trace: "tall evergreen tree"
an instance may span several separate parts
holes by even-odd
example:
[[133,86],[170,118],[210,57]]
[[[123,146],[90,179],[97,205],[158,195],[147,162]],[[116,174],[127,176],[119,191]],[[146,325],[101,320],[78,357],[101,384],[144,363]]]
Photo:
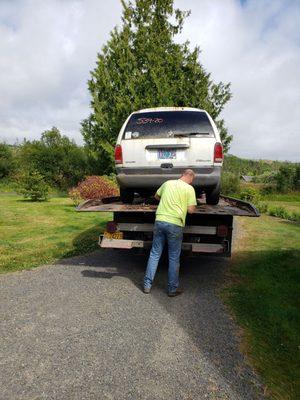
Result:
[[[190,13],[174,8],[174,0],[139,0],[126,2],[122,0],[123,9],[121,29],[114,28],[108,41],[98,56],[96,68],[92,71],[88,86],[92,98],[91,103],[92,112],[89,117],[82,122],[82,134],[87,145],[93,150],[112,161],[113,147],[122,123],[131,112],[143,108],[161,106],[188,106],[206,109],[216,122],[219,127],[225,150],[229,148],[232,137],[228,133],[223,120],[218,118],[224,106],[231,97],[230,84],[214,83],[200,62],[200,51],[199,46],[190,51],[189,41],[181,44],[175,42],[175,36],[182,31],[184,21]],[[114,163],[110,162],[108,169],[112,168]]]

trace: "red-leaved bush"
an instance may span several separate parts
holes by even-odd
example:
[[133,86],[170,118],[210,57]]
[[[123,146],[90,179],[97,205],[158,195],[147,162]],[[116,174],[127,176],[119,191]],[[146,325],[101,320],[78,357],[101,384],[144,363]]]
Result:
[[82,201],[83,200],[78,189],[76,188],[72,188],[68,190],[68,194],[70,198],[73,202],[73,204],[77,207]]
[[119,191],[118,186],[107,178],[102,176],[89,176],[83,181],[79,183],[75,189],[79,192],[81,198],[86,200],[87,199],[101,199],[106,197],[117,196],[119,195]]

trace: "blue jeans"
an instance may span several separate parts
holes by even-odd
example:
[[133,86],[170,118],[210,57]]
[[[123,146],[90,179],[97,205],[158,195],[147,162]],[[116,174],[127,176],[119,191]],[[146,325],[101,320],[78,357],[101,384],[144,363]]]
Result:
[[179,273],[180,261],[179,263],[183,233],[183,228],[177,225],[161,221],[156,221],[154,227],[152,248],[150,254],[144,279],[144,288],[151,288],[162,252],[166,241],[167,241],[168,245],[169,266],[168,273],[168,292],[175,292],[179,285]]

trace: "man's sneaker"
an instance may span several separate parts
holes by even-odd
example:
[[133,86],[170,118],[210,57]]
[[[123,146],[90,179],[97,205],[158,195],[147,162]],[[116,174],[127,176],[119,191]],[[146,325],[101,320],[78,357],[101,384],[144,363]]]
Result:
[[168,296],[170,297],[174,297],[182,294],[183,292],[183,290],[182,289],[178,289],[174,292],[168,292]]
[[149,294],[151,290],[151,288],[145,287],[144,286],[143,291],[145,294]]

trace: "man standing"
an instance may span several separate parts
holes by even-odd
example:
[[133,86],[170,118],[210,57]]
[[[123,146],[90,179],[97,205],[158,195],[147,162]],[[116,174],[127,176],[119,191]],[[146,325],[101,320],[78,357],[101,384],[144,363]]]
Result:
[[179,261],[180,257],[183,234],[183,229],[187,212],[193,213],[197,204],[196,199],[195,190],[191,185],[195,177],[194,172],[190,169],[186,169],[183,173],[180,179],[166,181],[156,192],[155,198],[160,201],[156,213],[156,219],[154,227],[152,248],[150,254],[144,279],[144,293],[150,293],[150,292],[160,258],[166,241],[168,245],[169,266],[168,271],[168,296],[173,297],[182,293],[182,290],[178,288],[179,284],[179,269],[180,265]]

